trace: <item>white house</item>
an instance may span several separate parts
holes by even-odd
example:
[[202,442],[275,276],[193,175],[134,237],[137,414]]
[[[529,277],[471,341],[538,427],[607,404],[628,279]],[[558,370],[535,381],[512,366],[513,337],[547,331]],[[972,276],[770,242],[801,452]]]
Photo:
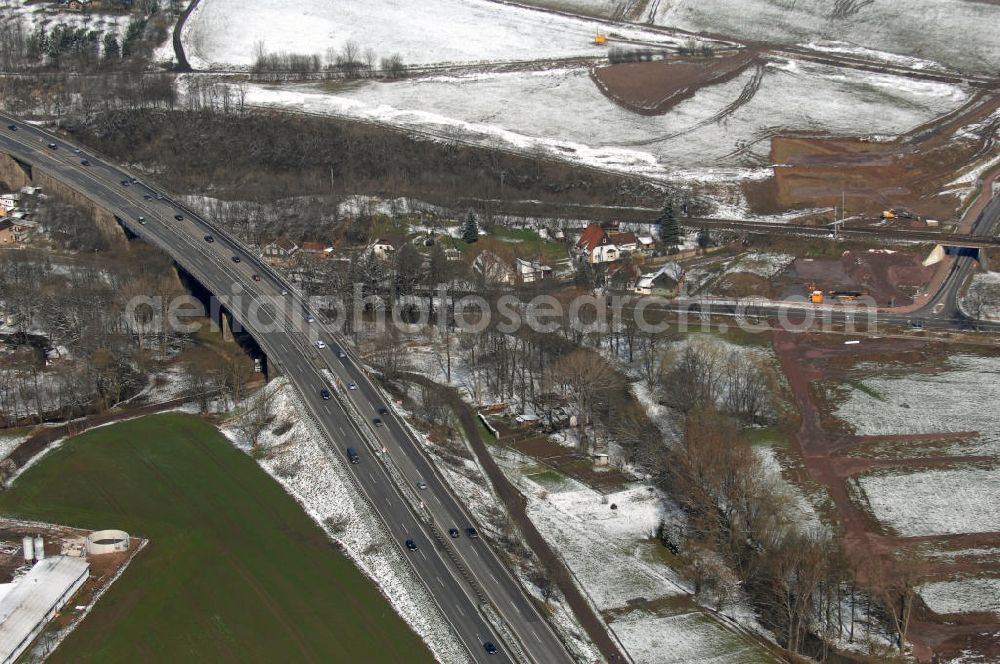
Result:
[[483,276],[485,282],[489,284],[500,284],[509,285],[514,283],[516,279],[516,275],[514,270],[494,253],[488,250],[484,250],[477,255],[473,261],[472,266],[475,271]]
[[390,234],[379,237],[371,246],[371,250],[375,257],[380,260],[393,260],[397,251],[403,246],[404,241],[400,236]]
[[574,249],[579,260],[585,260],[593,264],[613,262],[619,259],[620,255],[619,249],[610,239],[609,235],[597,223],[591,223],[582,233]]
[[638,280],[635,289],[637,293],[645,295],[661,295],[666,296],[676,294],[683,280],[684,274],[683,268],[677,262],[668,262],[655,272],[644,275]]

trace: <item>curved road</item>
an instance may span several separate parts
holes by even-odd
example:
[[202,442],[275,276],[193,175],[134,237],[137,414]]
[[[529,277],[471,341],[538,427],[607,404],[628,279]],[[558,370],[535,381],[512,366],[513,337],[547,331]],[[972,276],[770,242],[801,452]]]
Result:
[[[352,447],[359,452],[359,464],[347,464],[356,487],[380,517],[386,529],[442,611],[473,661],[528,661],[540,664],[572,662],[570,655],[518,583],[485,541],[465,535],[474,521],[430,463],[421,445],[357,362],[322,323],[308,321],[313,315],[291,286],[239,242],[141,180],[126,185],[132,174],[55,136],[0,113],[0,150],[54,177],[118,217],[131,232],[164,250],[222,301],[267,353],[270,362],[284,371],[334,452],[347,462],[346,447]],[[461,530],[461,537],[452,540],[446,533],[452,526]],[[486,641],[495,644],[500,652],[490,655],[484,647]],[[417,550],[407,550],[402,543],[412,538]],[[335,398],[323,399],[319,391],[329,389]],[[385,426],[373,426],[373,417],[381,417]],[[384,416],[377,413],[383,406],[390,406]],[[318,349],[316,341],[323,340],[327,347]]]

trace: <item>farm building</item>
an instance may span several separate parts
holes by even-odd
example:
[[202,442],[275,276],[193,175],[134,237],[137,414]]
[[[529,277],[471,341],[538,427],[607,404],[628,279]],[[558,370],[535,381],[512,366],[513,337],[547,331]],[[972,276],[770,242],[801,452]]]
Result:
[[6,664],[16,661],[42,630],[48,622],[70,599],[89,577],[89,563],[79,557],[55,556],[39,560],[24,576],[14,582],[0,587],[3,592],[0,602],[0,664]]

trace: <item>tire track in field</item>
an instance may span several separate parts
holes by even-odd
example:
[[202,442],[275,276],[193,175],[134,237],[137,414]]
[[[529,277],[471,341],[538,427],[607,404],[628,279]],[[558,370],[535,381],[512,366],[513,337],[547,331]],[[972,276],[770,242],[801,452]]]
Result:
[[696,123],[687,128],[661,136],[637,141],[626,142],[622,144],[631,147],[638,146],[645,146],[670,140],[690,133],[704,127],[721,122],[751,101],[759,91],[765,71],[765,64],[759,63],[756,67],[753,75],[735,99],[710,117]]

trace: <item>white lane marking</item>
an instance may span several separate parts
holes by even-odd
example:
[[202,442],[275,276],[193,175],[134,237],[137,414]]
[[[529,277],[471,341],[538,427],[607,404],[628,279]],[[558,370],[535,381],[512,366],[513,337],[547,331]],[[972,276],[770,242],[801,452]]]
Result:
[[462,609],[460,604],[456,604],[456,607],[460,614],[464,617],[466,615]]
[[370,478],[373,483],[375,482],[375,479],[372,473],[369,471],[368,473]]
[[537,641],[541,644],[542,642],[541,638],[540,638],[535,630],[532,630],[532,634],[536,640]]
[[436,579],[441,586],[444,587],[445,587],[445,585],[439,576],[436,576]]

